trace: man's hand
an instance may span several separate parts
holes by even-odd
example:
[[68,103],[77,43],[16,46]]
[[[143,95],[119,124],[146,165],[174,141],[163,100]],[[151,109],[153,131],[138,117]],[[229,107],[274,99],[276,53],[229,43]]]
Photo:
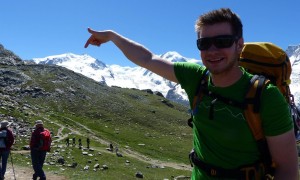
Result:
[[87,48],[91,43],[91,45],[100,46],[100,45],[109,41],[110,41],[110,37],[109,35],[111,31],[95,31],[90,28],[88,28],[88,31],[91,35],[87,41],[86,42],[84,47]]

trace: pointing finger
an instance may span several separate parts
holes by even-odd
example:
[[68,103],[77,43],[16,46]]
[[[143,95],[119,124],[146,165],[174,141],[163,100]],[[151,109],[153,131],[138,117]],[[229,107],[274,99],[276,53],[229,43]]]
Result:
[[90,37],[86,42],[84,46],[84,48],[87,48],[89,45],[92,37]]

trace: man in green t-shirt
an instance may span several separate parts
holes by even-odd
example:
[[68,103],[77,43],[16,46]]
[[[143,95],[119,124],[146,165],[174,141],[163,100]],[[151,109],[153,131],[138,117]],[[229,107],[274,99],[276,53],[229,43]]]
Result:
[[[167,79],[180,84],[187,94],[191,103],[199,81],[206,67],[210,73],[208,83],[209,90],[224,97],[238,101],[242,101],[252,75],[248,73],[242,68],[238,66],[238,59],[244,45],[243,32],[243,27],[240,18],[229,9],[223,8],[214,10],[200,16],[196,23],[196,30],[198,38],[197,42],[197,46],[200,51],[202,61],[204,66],[191,63],[173,63],[165,60],[155,55],[143,46],[133,41],[128,39],[113,31],[95,31],[89,28],[88,31],[91,35],[84,46],[93,45],[99,46],[104,43],[111,41],[123,52],[126,57],[134,63],[151,71]],[[219,101],[215,102],[213,108],[211,108],[212,98],[204,96],[202,100],[196,107],[198,113],[194,115],[193,124],[193,141],[194,149],[197,159],[200,163],[195,164],[192,174],[192,179],[253,179],[253,177],[245,176],[240,174],[232,176],[230,171],[251,164],[256,168],[256,162],[259,161],[259,151],[241,109],[229,106]],[[296,145],[291,117],[288,106],[283,96],[276,87],[270,85],[263,91],[261,105],[261,111],[262,125],[272,158],[276,165],[275,179],[281,179],[298,180],[298,161]],[[214,172],[213,168],[208,169],[212,172],[207,172],[207,167],[217,167],[225,172],[220,176]],[[212,110],[213,114],[213,120],[208,116]]]

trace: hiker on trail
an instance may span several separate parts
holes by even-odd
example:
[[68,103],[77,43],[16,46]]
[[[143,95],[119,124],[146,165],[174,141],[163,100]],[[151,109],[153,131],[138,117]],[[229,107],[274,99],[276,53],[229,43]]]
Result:
[[3,180],[5,175],[7,164],[8,159],[10,152],[12,144],[13,146],[14,141],[14,137],[11,129],[9,127],[8,129],[9,123],[7,120],[3,120],[2,122],[1,120],[0,135],[0,158],[2,162],[1,164],[0,171],[0,180]]
[[72,139],[72,145],[75,146],[76,146],[76,140],[74,136]]
[[123,155],[119,152],[118,145],[115,149],[116,155],[119,157],[123,157]]
[[114,148],[112,143],[110,143],[109,145],[109,149],[112,153]]
[[49,130],[45,128],[44,129],[43,121],[38,119],[35,123],[35,128],[31,135],[30,144],[31,156],[32,164],[34,172],[33,176],[33,180],[37,180],[38,177],[40,177],[40,180],[46,180],[46,176],[43,170],[43,166],[46,156],[47,152],[51,151],[50,150],[51,142],[51,134]]
[[[209,91],[222,95],[222,97],[230,98],[242,102],[252,75],[243,68],[238,66],[238,59],[244,45],[243,30],[243,26],[239,16],[227,8],[222,8],[205,13],[198,18],[195,25],[197,36],[197,45],[204,66],[198,64],[187,62],[170,62],[157,56],[141,45],[111,30],[98,31],[88,28],[90,35],[84,47],[91,45],[99,46],[105,43],[110,42],[114,43],[130,61],[159,75],[169,80],[180,84],[187,94],[191,105],[198,85],[198,83],[206,68],[210,71],[207,87]],[[254,179],[252,174],[262,176],[263,168],[256,162],[260,161],[260,153],[255,140],[243,114],[243,109],[234,107],[213,99],[206,94],[202,101],[197,104],[197,112],[193,116],[193,141],[194,155],[192,159],[194,166],[192,173],[191,179],[227,179]],[[262,128],[268,144],[272,159],[276,163],[275,179],[281,179],[298,180],[298,160],[293,125],[288,105],[278,88],[270,83],[267,88],[263,89],[260,113],[262,121]],[[256,173],[251,173],[253,169]]]
[[90,139],[88,138],[86,139],[87,145],[88,150],[90,146]]
[[81,138],[78,139],[79,147],[81,150],[82,146]]
[[69,147],[69,142],[70,144],[69,139],[69,138],[66,138],[66,146]]

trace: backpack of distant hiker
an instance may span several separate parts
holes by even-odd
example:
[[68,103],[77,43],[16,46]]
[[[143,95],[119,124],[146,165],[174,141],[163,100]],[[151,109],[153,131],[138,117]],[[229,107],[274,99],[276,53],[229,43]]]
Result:
[[40,132],[40,140],[41,145],[39,149],[40,150],[49,152],[51,148],[51,146],[52,140],[50,131],[48,129],[44,128],[44,130]]
[[8,135],[6,134],[8,134],[6,129],[4,129],[0,131],[0,149],[3,149],[7,147],[7,145],[6,147]]
[[[263,89],[270,83],[274,84],[284,96],[290,107],[294,122],[295,134],[296,136],[300,126],[300,114],[294,102],[293,96],[290,91],[289,85],[291,82],[290,78],[291,72],[291,63],[285,51],[272,43],[262,42],[256,42],[254,43],[246,43],[241,53],[239,61],[239,65],[243,67],[248,72],[254,75],[249,84],[250,84],[243,103],[237,102],[208,91],[208,76],[209,72],[205,72],[204,74],[200,79],[193,101],[191,104],[192,116],[188,121],[189,126],[193,127],[192,120],[193,122],[193,113],[195,113],[197,104],[201,101],[203,96],[206,95],[211,97],[216,100],[219,100],[227,104],[244,109],[244,115],[252,132],[252,133],[256,140],[261,156],[261,160],[264,166],[266,176],[271,177],[274,175],[275,166],[272,161],[266,139],[263,133],[259,111],[260,111],[260,99]],[[223,171],[223,169],[213,173],[215,174]],[[192,159],[191,159],[194,164],[196,162]],[[208,115],[213,116],[211,112]],[[205,167],[204,169],[209,169],[209,167]],[[205,165],[199,164],[200,167]],[[195,155],[193,153],[190,157]]]

